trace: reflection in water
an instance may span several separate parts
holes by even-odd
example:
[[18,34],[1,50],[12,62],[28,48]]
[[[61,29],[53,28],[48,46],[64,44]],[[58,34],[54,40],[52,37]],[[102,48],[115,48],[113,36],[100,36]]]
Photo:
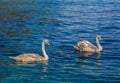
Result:
[[85,56],[83,57],[88,56],[94,54],[90,52],[79,52],[77,53],[81,56]]
[[15,67],[16,66],[34,66],[40,63],[42,63],[42,64],[47,66],[48,65],[48,61],[35,62],[26,62],[16,61]]
[[[93,53],[89,52],[77,52],[77,55],[78,53],[80,57],[78,61],[79,62],[84,62],[88,61],[88,58],[86,57],[90,57]],[[100,61],[99,59],[102,53],[103,52],[99,52],[96,54],[96,58],[95,58],[97,63],[101,62]]]
[[[11,65],[11,66],[16,67],[20,68],[19,69],[19,71],[24,70],[24,71],[29,70],[27,72],[31,71],[32,73],[36,73],[39,74],[43,72],[43,73],[48,71],[47,68],[48,70],[47,65],[48,67],[48,62],[47,61],[44,61],[40,62],[16,62],[12,64]],[[35,71],[32,71],[33,69]],[[32,69],[29,69],[30,68]]]

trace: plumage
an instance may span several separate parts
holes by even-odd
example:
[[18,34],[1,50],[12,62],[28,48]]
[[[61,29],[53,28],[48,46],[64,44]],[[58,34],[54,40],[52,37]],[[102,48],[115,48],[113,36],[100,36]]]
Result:
[[80,49],[80,51],[89,51],[87,50],[91,51],[91,48],[93,50],[97,49],[97,47],[93,45],[93,44],[86,40],[83,40],[77,43],[80,45],[78,46]]
[[96,38],[96,42],[98,47],[97,47],[88,41],[86,40],[82,40],[77,43],[77,46],[74,46],[75,49],[81,52],[98,52],[102,51],[102,49],[101,44],[100,46],[98,39],[99,41],[100,35],[97,35]]
[[49,46],[49,41],[46,39],[44,39],[42,43],[42,48],[43,56],[45,57],[40,56],[39,54],[29,53],[19,55],[15,57],[10,57],[13,59],[17,61],[27,62],[40,61],[48,60],[49,59],[47,55],[45,50],[45,46],[43,45],[48,44]]
[[42,61],[43,57],[37,54],[29,53],[25,54],[22,54],[12,58],[18,61],[29,62],[30,61],[34,62],[32,61]]

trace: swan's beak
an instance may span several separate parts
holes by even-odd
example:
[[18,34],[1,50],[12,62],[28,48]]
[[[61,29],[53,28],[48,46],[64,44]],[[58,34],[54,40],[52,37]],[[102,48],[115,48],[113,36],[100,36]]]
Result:
[[100,41],[101,40],[101,36],[99,36]]
[[51,43],[47,42],[48,45],[51,45],[49,44]]

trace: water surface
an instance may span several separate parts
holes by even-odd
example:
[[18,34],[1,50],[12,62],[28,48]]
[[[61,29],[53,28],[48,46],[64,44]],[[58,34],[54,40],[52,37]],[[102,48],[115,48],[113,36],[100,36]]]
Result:
[[[120,1],[118,0],[53,0],[55,1],[49,0],[22,0],[18,1],[14,0],[0,0],[0,82],[3,83],[80,83],[102,83],[106,82],[113,83],[120,83],[120,53],[119,55],[120,49]],[[18,55],[24,53],[37,53],[42,55],[41,48],[41,43],[44,38],[48,38],[50,42],[51,46],[46,46],[46,50],[49,57],[49,61],[45,62],[26,63],[16,62],[9,57]],[[101,38],[100,42],[104,50],[101,54],[94,53],[89,56],[82,56],[80,53],[76,52],[72,46],[76,44],[79,40],[83,39],[87,39],[96,45],[95,38],[97,34],[101,34],[102,40]]]

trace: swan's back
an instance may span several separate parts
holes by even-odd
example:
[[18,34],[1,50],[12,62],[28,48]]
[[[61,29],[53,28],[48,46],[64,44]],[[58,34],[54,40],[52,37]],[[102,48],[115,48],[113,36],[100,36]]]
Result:
[[93,44],[86,40],[82,40],[78,42],[79,51],[83,51],[94,52],[96,51],[97,47],[93,45]]
[[42,61],[43,59],[43,57],[39,56],[41,55],[29,53],[27,54],[22,54],[12,58],[17,61],[27,62],[38,61]]

